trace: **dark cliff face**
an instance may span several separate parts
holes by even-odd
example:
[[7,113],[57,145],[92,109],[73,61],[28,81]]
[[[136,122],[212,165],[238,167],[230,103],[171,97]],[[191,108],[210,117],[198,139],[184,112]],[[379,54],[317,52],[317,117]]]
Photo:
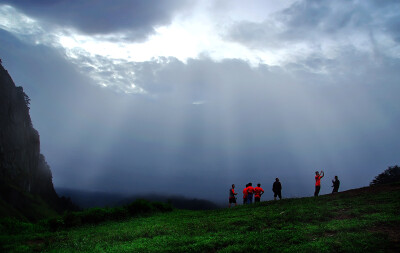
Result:
[[16,87],[11,77],[0,63],[0,183],[2,186],[2,198],[14,205],[20,201],[17,194],[11,190],[4,190],[5,185],[9,185],[9,189],[18,189],[19,192],[25,192],[35,196],[39,196],[51,206],[55,207],[59,198],[54,190],[50,168],[46,162],[44,157],[40,152],[40,141],[38,132],[33,128],[29,112],[29,99],[21,87]]

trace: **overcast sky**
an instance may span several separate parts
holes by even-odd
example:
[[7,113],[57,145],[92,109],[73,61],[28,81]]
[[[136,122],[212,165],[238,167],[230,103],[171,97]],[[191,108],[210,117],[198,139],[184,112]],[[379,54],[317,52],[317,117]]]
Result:
[[338,174],[342,190],[364,186],[389,166],[400,164],[400,1],[241,1],[237,0],[199,1],[112,1],[46,0],[36,1],[0,1],[0,57],[17,85],[22,86],[31,99],[31,115],[34,126],[41,134],[41,149],[51,167],[55,186],[115,192],[176,194],[227,202],[229,186],[234,182],[240,192],[247,182],[260,183],[269,194],[275,177],[281,178],[284,196],[308,196],[314,193],[314,171],[325,170],[321,193],[330,193],[332,178]]

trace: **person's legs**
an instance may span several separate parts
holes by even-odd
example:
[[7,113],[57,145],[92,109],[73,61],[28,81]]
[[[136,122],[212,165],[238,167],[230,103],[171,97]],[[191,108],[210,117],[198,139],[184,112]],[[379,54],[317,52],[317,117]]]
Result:
[[253,194],[248,194],[248,198],[247,196],[248,199],[247,203],[250,204],[252,204],[253,198]]
[[280,200],[282,199],[281,192],[280,190],[278,193],[279,194],[277,194]]
[[321,186],[315,186],[315,191],[314,196],[317,197],[319,195],[320,187]]
[[260,198],[259,197],[255,197],[254,201],[255,199],[255,202],[260,202]]

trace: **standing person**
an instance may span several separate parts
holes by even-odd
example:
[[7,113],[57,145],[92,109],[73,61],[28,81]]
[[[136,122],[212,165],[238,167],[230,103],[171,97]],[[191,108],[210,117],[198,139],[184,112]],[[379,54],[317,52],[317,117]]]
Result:
[[333,186],[332,184],[333,189],[332,193],[337,193],[340,185],[340,180],[339,182],[338,176],[335,176],[335,180],[332,180]]
[[232,184],[232,188],[229,191],[229,208],[230,208],[232,203],[236,204],[234,205],[237,206],[236,200],[236,196],[234,196],[238,194],[236,192],[235,194],[234,187],[235,189],[235,184]]
[[247,198],[248,196],[247,189],[249,185],[250,184],[246,184],[246,186],[243,191],[243,203],[244,205],[247,204]]
[[252,183],[247,184],[250,185],[246,188],[247,190],[247,194],[248,192],[247,199],[247,203],[250,204],[253,202],[253,198],[254,188],[252,187]]
[[259,183],[258,182],[257,187],[254,188],[255,196],[255,202],[260,202],[261,195],[264,194],[264,190],[261,188],[261,184]]
[[315,191],[314,195],[316,198],[319,194],[320,189],[321,185],[320,180],[324,177],[324,173],[321,169],[321,173],[320,174],[317,170],[315,173],[316,174],[315,179],[316,180],[315,187]]
[[281,191],[282,187],[280,182],[279,179],[280,178],[276,178],[275,183],[274,181],[272,190],[274,193],[274,200],[276,200],[277,195],[281,201],[282,196],[281,195]]

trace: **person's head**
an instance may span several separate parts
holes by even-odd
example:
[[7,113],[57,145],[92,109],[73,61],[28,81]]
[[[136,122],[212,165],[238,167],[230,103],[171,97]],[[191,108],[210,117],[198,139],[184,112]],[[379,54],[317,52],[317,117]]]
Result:
[[262,185],[259,183],[256,185],[259,187]]
[[338,180],[338,176],[335,176],[335,180]]
[[252,186],[252,183],[249,183],[249,186]]
[[249,184],[250,183],[246,184],[246,187],[250,186],[249,185]]
[[319,175],[319,172],[317,171],[314,173],[317,175]]
[[279,182],[279,178],[276,178],[276,182]]
[[232,184],[232,188],[235,188],[235,184]]

